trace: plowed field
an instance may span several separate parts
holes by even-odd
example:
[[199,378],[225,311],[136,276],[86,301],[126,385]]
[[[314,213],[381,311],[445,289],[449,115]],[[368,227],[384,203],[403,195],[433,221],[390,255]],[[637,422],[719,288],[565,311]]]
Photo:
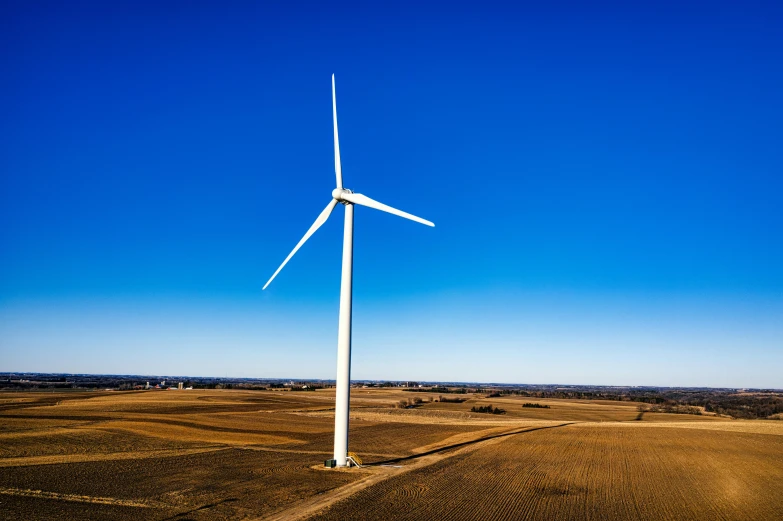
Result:
[[[326,470],[321,466],[332,450],[334,392],[220,391],[160,391],[117,393],[10,393],[0,396],[0,511],[3,518],[48,519],[370,519],[448,520],[597,519],[783,519],[783,421],[743,421],[714,417],[639,413],[631,403],[538,399],[550,409],[523,408],[524,398],[485,399],[467,394],[464,404],[428,402],[416,409],[393,409],[395,403],[412,395],[395,390],[354,390],[349,447],[371,465],[360,469]],[[472,405],[489,403],[507,410],[505,416],[470,413]]]
[[532,519],[647,519],[651,520],[726,519],[783,519],[783,436],[680,428],[618,428],[577,424],[555,429],[541,430],[498,439],[463,450],[434,464],[387,480],[363,491],[314,518],[318,520],[375,519],[509,520]]

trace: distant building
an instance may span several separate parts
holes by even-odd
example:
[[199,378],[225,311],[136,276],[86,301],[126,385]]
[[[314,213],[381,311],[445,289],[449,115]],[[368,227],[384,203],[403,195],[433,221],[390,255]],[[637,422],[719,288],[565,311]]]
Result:
[[183,382],[179,382],[178,385],[178,390],[182,390],[184,387],[184,386]]

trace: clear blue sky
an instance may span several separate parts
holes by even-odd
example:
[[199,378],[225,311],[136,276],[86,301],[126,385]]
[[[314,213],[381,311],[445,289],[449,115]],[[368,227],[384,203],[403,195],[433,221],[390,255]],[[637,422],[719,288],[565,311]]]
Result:
[[330,77],[335,72],[345,186],[435,222],[434,229],[361,207],[356,210],[353,378],[543,383],[783,387],[783,10],[780,3],[660,2],[589,5],[429,4],[252,3],[227,8],[216,3],[149,4],[3,2],[0,13],[0,371],[86,372],[334,378],[343,209],[339,208],[264,293],[261,287],[327,203],[334,185]]

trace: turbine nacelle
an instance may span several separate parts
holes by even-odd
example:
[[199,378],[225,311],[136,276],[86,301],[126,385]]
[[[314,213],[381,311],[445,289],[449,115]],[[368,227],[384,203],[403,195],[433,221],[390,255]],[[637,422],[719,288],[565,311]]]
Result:
[[348,204],[350,203],[345,197],[344,199],[344,194],[350,194],[354,193],[351,190],[342,188],[335,188],[332,192],[332,196],[335,200],[344,204]]

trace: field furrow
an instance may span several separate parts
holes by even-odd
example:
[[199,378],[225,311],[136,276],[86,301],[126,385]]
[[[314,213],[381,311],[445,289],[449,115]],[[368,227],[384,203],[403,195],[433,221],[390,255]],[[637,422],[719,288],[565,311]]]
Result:
[[[417,408],[397,409],[393,405],[412,394],[392,389],[363,390],[353,394],[349,445],[369,466],[359,469],[325,470],[322,462],[333,454],[333,390],[313,392],[245,391],[16,393],[0,401],[0,509],[5,517],[31,519],[193,519],[256,519],[284,521],[379,520],[507,521],[528,520],[609,520],[674,521],[783,519],[783,421],[732,421],[722,417],[645,413],[640,421],[635,404],[615,401],[541,399],[549,408],[522,407],[525,399],[464,394],[464,402],[439,401],[423,392]],[[490,404],[507,410],[503,415],[471,413],[471,407]]]

